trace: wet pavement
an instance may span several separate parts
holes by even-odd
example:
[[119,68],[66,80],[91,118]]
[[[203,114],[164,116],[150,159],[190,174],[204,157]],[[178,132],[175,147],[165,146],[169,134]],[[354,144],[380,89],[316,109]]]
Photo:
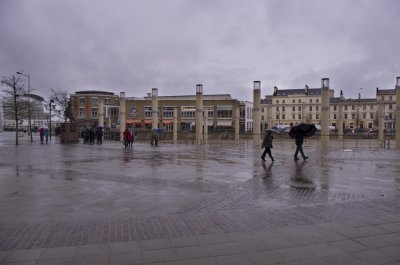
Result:
[[318,141],[308,140],[304,146],[305,154],[310,157],[307,161],[293,161],[295,146],[291,140],[276,140],[272,151],[276,161],[261,163],[261,149],[253,147],[250,140],[238,144],[224,142],[203,146],[161,143],[157,148],[146,143],[135,143],[132,149],[115,142],[105,142],[101,145],[85,145],[81,143],[64,145],[54,141],[50,144],[30,143],[27,137],[21,139],[21,145],[15,147],[12,134],[0,132],[0,264],[347,264],[388,264],[400,261],[400,151],[379,148],[376,142],[331,142],[328,148],[321,147]]

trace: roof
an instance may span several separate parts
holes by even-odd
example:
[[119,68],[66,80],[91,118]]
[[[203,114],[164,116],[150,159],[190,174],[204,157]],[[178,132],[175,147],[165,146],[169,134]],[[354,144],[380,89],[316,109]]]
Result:
[[43,100],[44,102],[44,98],[40,96],[39,95],[26,93],[25,95],[24,93],[24,96],[32,98],[37,100],[38,101],[42,102]]
[[376,103],[377,101],[377,99],[375,98],[365,98],[357,99],[353,99],[349,98],[351,99],[344,99],[343,102],[352,103]]
[[[196,100],[196,95],[178,95],[176,96],[158,96],[158,100]],[[233,99],[230,94],[214,94],[210,95],[203,95],[203,100],[233,100]],[[144,99],[150,100],[152,98],[150,97],[145,97]]]
[[81,91],[77,91],[74,93],[78,95],[83,94],[89,94],[104,95],[108,95],[112,96],[115,94],[112,92],[103,91],[95,90],[83,90]]
[[377,89],[377,95],[394,95],[396,94],[396,90],[394,89],[387,89],[381,90],[383,89]]
[[[305,94],[305,90],[304,88],[302,89],[281,89],[283,90],[278,89],[274,95],[275,96],[283,96],[294,95]],[[321,95],[321,88],[309,88],[308,91],[308,95]]]

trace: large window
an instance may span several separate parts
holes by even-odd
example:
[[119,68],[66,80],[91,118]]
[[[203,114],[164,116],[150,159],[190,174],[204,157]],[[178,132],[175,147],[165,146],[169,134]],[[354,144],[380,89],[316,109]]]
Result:
[[173,118],[174,107],[170,107],[166,106],[167,107],[163,107],[163,118]]
[[144,118],[147,119],[153,118],[152,117],[152,107],[146,106],[144,108]]
[[219,105],[221,106],[217,106],[217,117],[220,118],[232,118],[232,106],[230,105]]
[[98,108],[96,107],[97,108],[92,108],[91,111],[91,118],[93,119],[97,119],[98,115]]
[[94,105],[98,104],[98,98],[96,97],[92,97],[91,100],[91,104]]
[[184,118],[191,118],[189,119],[195,118],[195,113],[196,109],[195,106],[185,106],[181,107],[181,117]]
[[80,97],[79,99],[79,103],[80,105],[84,105],[85,103],[85,98],[84,97]]
[[78,117],[80,119],[84,119],[85,117],[85,109],[83,108],[79,108],[79,112]]

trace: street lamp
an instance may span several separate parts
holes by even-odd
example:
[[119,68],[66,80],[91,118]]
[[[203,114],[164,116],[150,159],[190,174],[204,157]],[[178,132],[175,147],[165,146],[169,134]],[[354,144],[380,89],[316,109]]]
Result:
[[52,132],[51,127],[51,118],[52,120],[51,110],[53,105],[51,104],[55,102],[54,101],[53,99],[50,99],[49,106],[49,115],[50,113],[49,117],[50,115],[49,120],[49,129],[50,143],[51,141]]
[[15,72],[18,74],[24,76],[28,78],[28,124],[29,132],[31,140],[32,143],[33,141],[33,139],[31,127],[31,116],[30,99],[31,95],[30,86],[30,76],[29,74],[25,74],[21,72]]

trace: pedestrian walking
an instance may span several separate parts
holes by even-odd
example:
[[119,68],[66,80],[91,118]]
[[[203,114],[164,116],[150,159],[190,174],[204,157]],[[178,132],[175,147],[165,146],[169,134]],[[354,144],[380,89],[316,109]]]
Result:
[[262,161],[265,162],[266,153],[267,154],[268,154],[272,161],[272,162],[275,161],[272,155],[271,148],[273,148],[272,144],[273,138],[272,133],[271,131],[267,131],[265,135],[262,143],[261,148],[264,148],[264,151],[261,157]]
[[302,144],[303,146],[304,139],[305,137],[303,133],[299,132],[298,131],[295,135],[295,139],[296,149],[294,156],[294,160],[299,160],[298,155],[299,151],[303,159],[304,160],[308,159],[308,157],[304,155],[303,149]]
[[39,134],[41,143],[43,144],[44,138],[44,132],[45,128],[43,127],[42,126],[39,130]]
[[126,129],[123,133],[123,139],[125,148],[129,146],[130,144],[130,143],[132,136],[129,130],[128,129],[127,127]]
[[45,128],[44,131],[44,135],[46,143],[47,145],[48,141],[49,133],[49,129],[47,128]]

